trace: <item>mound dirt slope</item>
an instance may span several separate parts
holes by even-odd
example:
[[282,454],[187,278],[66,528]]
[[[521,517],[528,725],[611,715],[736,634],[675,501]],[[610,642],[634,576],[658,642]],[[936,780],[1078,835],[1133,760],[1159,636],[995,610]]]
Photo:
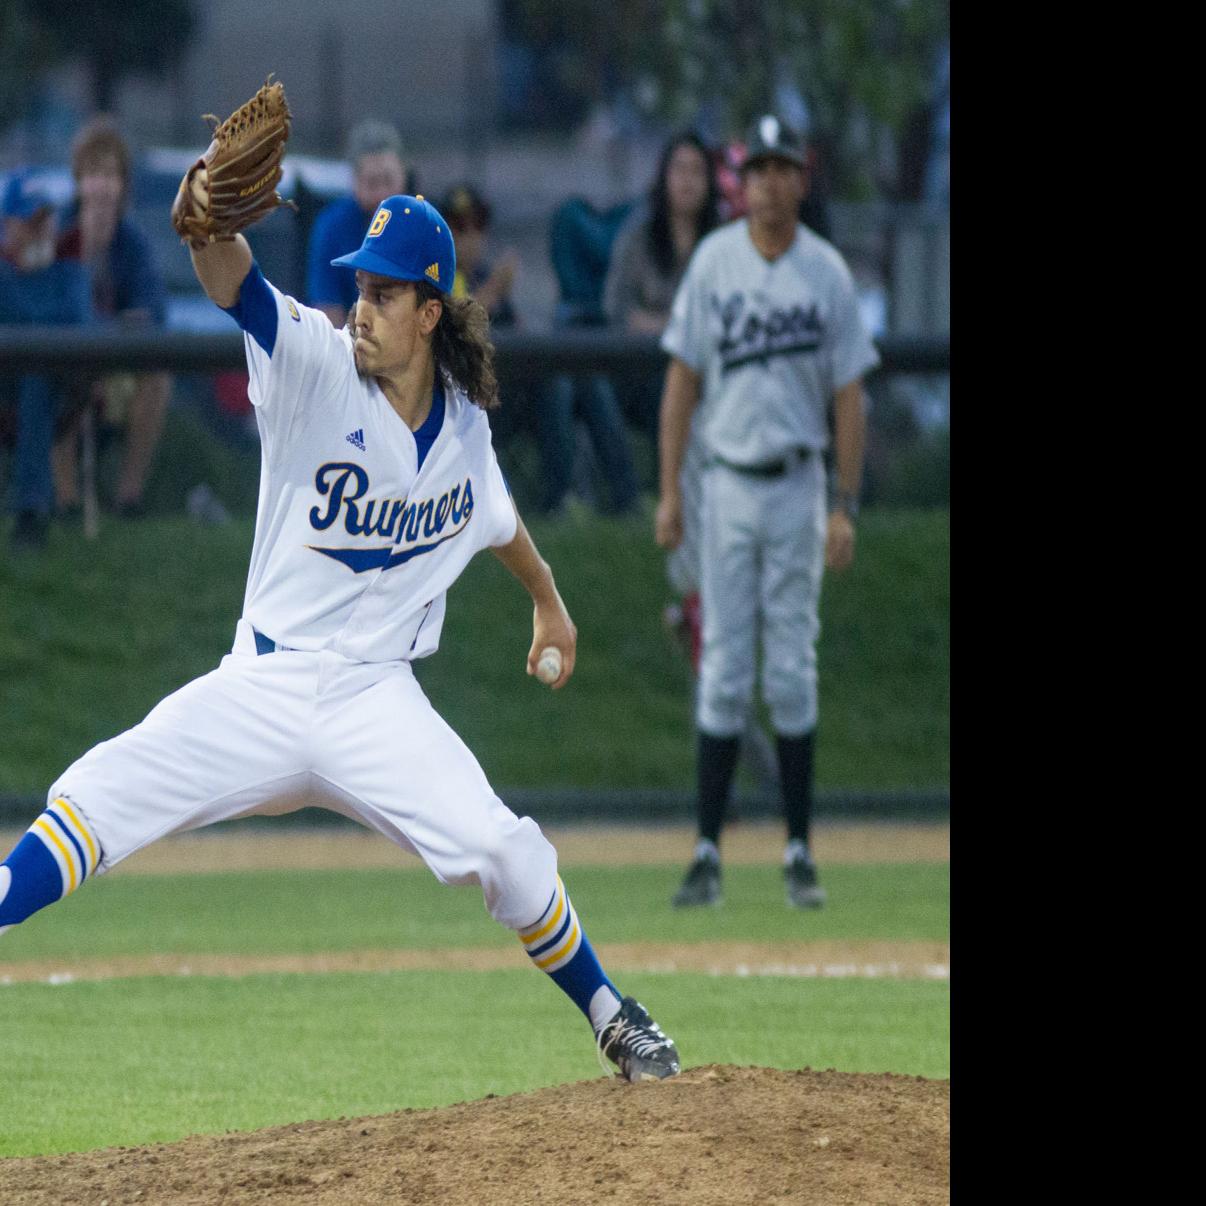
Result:
[[541,1203],[547,1206],[780,1203],[942,1203],[949,1201],[949,1080],[709,1065],[688,1070],[672,1081],[632,1085],[606,1078],[438,1109],[331,1122],[309,1122],[250,1133],[190,1137],[172,1144],[0,1161],[0,1201],[46,1206],[70,1202],[101,1204],[309,1203],[336,1206],[382,1203],[438,1203],[444,1206]]

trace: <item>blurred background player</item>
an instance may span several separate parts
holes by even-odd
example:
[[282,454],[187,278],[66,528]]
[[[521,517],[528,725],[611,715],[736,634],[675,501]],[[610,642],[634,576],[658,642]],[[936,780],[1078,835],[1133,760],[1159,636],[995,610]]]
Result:
[[[111,116],[97,115],[80,130],[72,149],[72,173],[76,191],[75,201],[65,216],[65,228],[55,249],[58,259],[78,262],[88,275],[94,320],[127,326],[164,325],[167,309],[167,291],[146,237],[127,216],[133,163],[128,145]],[[103,432],[124,431],[123,451],[111,506],[118,516],[135,517],[145,513],[144,490],[163,429],[173,381],[167,372],[107,375],[87,388],[70,391],[64,401],[64,419],[54,446],[53,461],[56,499],[59,512],[70,516],[80,510],[81,501],[77,451],[86,408],[91,406]]]
[[357,296],[354,273],[348,269],[333,265],[331,261],[358,249],[377,206],[388,196],[416,190],[414,173],[408,170],[399,133],[393,125],[370,117],[354,126],[349,135],[346,156],[353,170],[353,192],[331,202],[320,211],[310,232],[307,257],[306,302],[327,315],[335,326],[342,327]]
[[[697,712],[699,841],[674,905],[716,904],[721,900],[719,841],[761,652],[762,693],[774,726],[788,839],[784,856],[788,904],[818,908],[825,901],[809,846],[817,714],[816,640],[819,634],[818,606],[824,566],[842,570],[851,562],[865,439],[864,375],[879,359],[862,320],[850,272],[838,252],[797,220],[809,183],[803,143],[780,119],[768,114],[753,125],[741,171],[748,216],[716,230],[696,251],[676,297],[662,346],[670,355],[662,402],[657,541],[670,550],[682,542],[684,519],[680,474],[697,406],[703,458],[700,558],[703,632]],[[832,446],[834,470],[829,496],[824,458]]]

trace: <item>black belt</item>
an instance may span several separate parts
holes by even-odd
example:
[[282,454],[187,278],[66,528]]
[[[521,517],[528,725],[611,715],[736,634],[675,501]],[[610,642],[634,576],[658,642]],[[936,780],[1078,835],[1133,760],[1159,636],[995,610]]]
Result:
[[719,465],[743,475],[761,478],[777,478],[782,476],[795,466],[806,460],[813,454],[813,450],[805,447],[800,447],[793,450],[786,458],[757,465],[744,465],[735,463],[714,454],[708,461],[708,465]]

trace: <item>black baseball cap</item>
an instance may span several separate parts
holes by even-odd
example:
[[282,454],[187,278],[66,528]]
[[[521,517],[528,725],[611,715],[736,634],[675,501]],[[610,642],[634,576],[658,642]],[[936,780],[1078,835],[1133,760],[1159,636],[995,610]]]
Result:
[[746,138],[746,158],[742,165],[743,171],[756,161],[771,158],[782,159],[803,169],[808,165],[803,141],[799,134],[771,113],[754,119]]

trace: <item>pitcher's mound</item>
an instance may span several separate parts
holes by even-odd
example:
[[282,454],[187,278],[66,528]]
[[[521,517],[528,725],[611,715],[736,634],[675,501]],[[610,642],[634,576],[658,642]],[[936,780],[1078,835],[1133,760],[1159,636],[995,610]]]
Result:
[[542,1203],[548,1206],[776,1203],[946,1203],[949,1199],[949,1081],[721,1065],[691,1068],[674,1080],[633,1085],[605,1078],[437,1109],[331,1122],[309,1122],[250,1133],[188,1138],[172,1144],[0,1161],[0,1200],[35,1206],[60,1206],[62,1202],[184,1204],[297,1202],[342,1206],[390,1202],[477,1206]]

